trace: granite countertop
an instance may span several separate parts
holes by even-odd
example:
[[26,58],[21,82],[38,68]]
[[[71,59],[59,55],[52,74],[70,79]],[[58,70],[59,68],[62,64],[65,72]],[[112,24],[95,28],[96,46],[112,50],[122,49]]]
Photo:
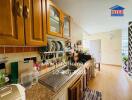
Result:
[[[26,100],[50,100],[52,99],[53,95],[55,95],[55,92],[54,92],[45,86],[40,84],[41,83],[38,83],[34,85],[33,84],[32,88],[26,90]],[[45,98],[46,99],[44,99],[44,98]]]
[[[59,92],[55,92],[50,89],[46,86],[39,83],[38,83],[34,85],[29,89],[26,89],[26,100],[52,100],[52,98]],[[78,69],[74,75],[73,74],[73,78],[75,74],[76,74],[80,71]],[[62,86],[60,90],[64,87]],[[79,69],[84,68],[82,67],[80,68]],[[69,79],[70,81],[72,77]]]

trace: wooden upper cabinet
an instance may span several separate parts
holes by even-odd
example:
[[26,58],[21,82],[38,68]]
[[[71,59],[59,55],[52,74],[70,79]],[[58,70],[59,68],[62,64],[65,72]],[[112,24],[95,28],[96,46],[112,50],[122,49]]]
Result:
[[24,24],[22,15],[23,13],[23,0],[0,0],[0,45],[24,45]]
[[33,46],[41,46],[46,45],[46,40],[47,42],[46,37],[46,7],[45,9],[46,5],[45,0],[24,0],[24,15],[25,29],[26,41],[26,45]]
[[23,45],[32,46],[42,46],[47,44],[47,39],[46,34],[52,35],[54,36],[63,37],[63,32],[65,37],[69,37],[70,35],[70,22],[69,16],[63,16],[63,12],[55,5],[49,0],[0,0],[0,45],[6,45],[25,46]]
[[63,25],[64,23],[63,28],[63,37],[69,39],[70,39],[71,33],[71,23],[70,16],[66,15],[68,14],[63,14]]
[[62,30],[63,25],[62,21],[63,17],[62,19],[62,11],[49,0],[47,0],[47,22],[48,34],[50,35],[62,37],[62,33],[63,35]]

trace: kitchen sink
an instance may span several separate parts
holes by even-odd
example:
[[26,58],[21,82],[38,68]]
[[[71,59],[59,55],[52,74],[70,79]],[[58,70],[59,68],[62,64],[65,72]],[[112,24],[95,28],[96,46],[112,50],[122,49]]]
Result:
[[69,66],[65,66],[65,67],[61,69],[63,70],[67,70],[68,69],[72,71],[74,71],[78,68],[77,67],[72,65],[67,65]]
[[51,74],[46,75],[39,79],[39,82],[42,84],[47,86],[54,91],[56,91],[63,85],[65,81],[68,77],[68,75],[64,74],[55,74],[51,73]]
[[39,79],[39,83],[43,84],[41,85],[46,85],[47,86],[52,90],[55,92],[59,89],[60,89],[60,87],[66,83],[73,75],[74,71],[78,69],[77,68],[76,66],[67,66],[69,65],[65,66],[55,70],[55,72],[53,71],[54,72],[50,72],[43,76]]
[[75,66],[70,65],[66,66],[58,71],[60,72],[58,73],[65,74],[70,74],[74,72],[77,68],[76,66]]

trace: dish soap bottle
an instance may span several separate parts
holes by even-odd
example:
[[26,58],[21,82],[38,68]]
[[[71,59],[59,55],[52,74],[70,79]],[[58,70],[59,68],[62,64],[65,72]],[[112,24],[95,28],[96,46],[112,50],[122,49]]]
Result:
[[33,71],[33,85],[37,83],[38,81],[39,73],[36,66],[35,68],[34,66]]

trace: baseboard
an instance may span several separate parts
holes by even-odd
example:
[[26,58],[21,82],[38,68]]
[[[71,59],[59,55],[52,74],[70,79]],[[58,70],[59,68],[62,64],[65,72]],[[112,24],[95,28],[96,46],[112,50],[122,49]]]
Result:
[[112,64],[107,64],[101,63],[101,65],[106,65],[118,67],[122,67],[122,65],[118,65]]

